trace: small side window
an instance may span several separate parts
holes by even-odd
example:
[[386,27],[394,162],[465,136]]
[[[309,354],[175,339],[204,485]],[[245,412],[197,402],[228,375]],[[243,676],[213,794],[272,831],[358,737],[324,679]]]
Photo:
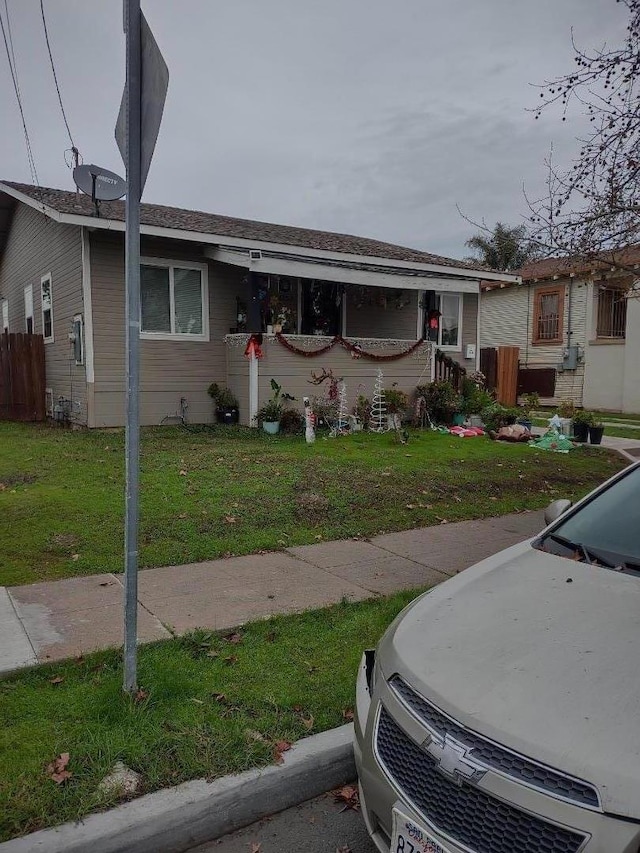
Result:
[[9,333],[9,303],[7,299],[3,299],[1,304],[2,314],[2,333]]
[[41,278],[41,295],[42,317],[42,324],[44,343],[50,343],[54,341],[53,319],[52,288],[51,274],[49,274]]
[[82,315],[75,315],[73,321],[73,340],[74,356],[76,365],[84,365],[84,332],[83,319]]

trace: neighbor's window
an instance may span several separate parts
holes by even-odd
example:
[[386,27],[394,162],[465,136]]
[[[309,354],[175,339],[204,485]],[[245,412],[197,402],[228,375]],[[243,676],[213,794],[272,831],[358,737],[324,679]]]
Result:
[[83,319],[82,315],[76,315],[73,319],[73,335],[74,333],[73,345],[75,365],[84,365],[84,334]]
[[626,290],[618,287],[611,287],[601,284],[598,288],[597,305],[597,319],[596,338],[614,338],[625,339],[627,305]]
[[33,286],[30,284],[24,287],[24,299],[25,321],[25,330],[28,334],[32,334],[34,331],[34,326],[33,293]]
[[53,325],[52,296],[52,289],[51,274],[44,276],[41,280],[41,293],[42,315],[42,321],[43,335],[45,343],[53,342],[54,338]]
[[202,340],[208,339],[206,269],[204,265],[184,265],[145,261],[141,266],[141,332],[148,337],[162,339],[168,337],[189,337]]
[[4,333],[9,331],[9,303],[7,299],[3,299],[1,304],[2,312],[2,332]]
[[438,344],[442,347],[460,348],[461,344],[461,313],[462,299],[461,295],[456,294],[443,293],[439,295],[439,304],[438,309],[441,315],[439,319],[439,327]]
[[533,343],[561,343],[564,294],[564,287],[555,287],[553,288],[540,288],[535,292],[534,312]]

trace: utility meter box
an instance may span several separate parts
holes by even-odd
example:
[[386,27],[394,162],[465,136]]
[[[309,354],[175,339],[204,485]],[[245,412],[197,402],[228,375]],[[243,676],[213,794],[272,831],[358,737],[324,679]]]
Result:
[[579,356],[579,349],[577,345],[573,345],[566,348],[563,352],[563,359],[559,367],[560,370],[576,370],[578,366]]
[[465,355],[466,359],[476,359],[476,344],[466,344],[466,351]]

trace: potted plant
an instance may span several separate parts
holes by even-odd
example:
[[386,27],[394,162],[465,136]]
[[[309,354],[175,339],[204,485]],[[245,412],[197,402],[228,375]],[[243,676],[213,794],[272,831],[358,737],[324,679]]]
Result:
[[539,407],[539,395],[535,392],[530,392],[524,395],[522,403],[520,407],[522,413],[518,416],[517,423],[526,427],[530,432],[532,428],[531,412]]
[[424,386],[418,386],[417,390],[418,396],[424,397],[429,415],[434,422],[447,424],[455,421],[455,415],[461,413],[462,403],[462,398],[448,381],[437,381]]
[[463,414],[469,422],[471,426],[479,427],[483,426],[481,412],[493,403],[493,397],[475,377],[482,377],[483,375],[477,372],[463,380],[462,389],[462,399],[461,410]]
[[258,420],[262,425],[264,431],[270,434],[278,434],[280,427],[280,422],[284,409],[284,402],[296,400],[293,396],[282,392],[282,387],[276,380],[272,378],[270,383],[273,393],[271,399],[259,409],[256,416]]
[[594,422],[594,417],[592,412],[582,409],[575,412],[573,419],[573,436],[576,441],[584,443],[588,441],[589,435],[589,428]]
[[212,383],[208,389],[209,396],[214,400],[216,419],[217,423],[230,425],[239,423],[239,404],[237,399],[233,393],[227,388],[221,387],[216,383]]
[[571,399],[564,399],[559,402],[557,413],[561,421],[561,426],[559,431],[564,435],[569,436],[573,434],[573,421],[576,411],[574,401]]
[[589,440],[591,444],[600,445],[601,443],[604,432],[604,423],[595,418],[589,426]]

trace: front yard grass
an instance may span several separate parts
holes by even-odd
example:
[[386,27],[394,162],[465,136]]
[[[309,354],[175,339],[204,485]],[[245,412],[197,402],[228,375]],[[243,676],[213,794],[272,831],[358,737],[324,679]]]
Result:
[[[341,603],[326,609],[250,623],[228,638],[201,632],[139,648],[139,682],[143,691],[138,702],[122,695],[121,653],[114,650],[29,670],[0,682],[0,840],[78,818],[91,811],[116,804],[117,797],[106,798],[98,793],[97,786],[118,759],[141,775],[141,794],[197,777],[211,778],[271,763],[278,751],[277,741],[289,742],[342,724],[352,716],[357,668],[363,649],[374,645],[395,616],[420,590],[358,603]],[[61,753],[69,753],[71,778],[59,786],[49,778],[46,767]]]
[[[556,497],[578,498],[626,464],[608,451],[582,448],[564,456],[486,439],[462,439],[429,431],[412,433],[408,445],[399,445],[390,434],[361,433],[338,439],[319,438],[308,447],[302,437],[270,437],[257,430],[227,428],[187,431],[179,427],[147,428],[142,432],[140,567],[178,564],[354,536],[366,537],[390,531],[540,508]],[[123,559],[123,431],[70,431],[41,426],[0,423],[0,585],[12,585],[92,573],[121,571]]]

